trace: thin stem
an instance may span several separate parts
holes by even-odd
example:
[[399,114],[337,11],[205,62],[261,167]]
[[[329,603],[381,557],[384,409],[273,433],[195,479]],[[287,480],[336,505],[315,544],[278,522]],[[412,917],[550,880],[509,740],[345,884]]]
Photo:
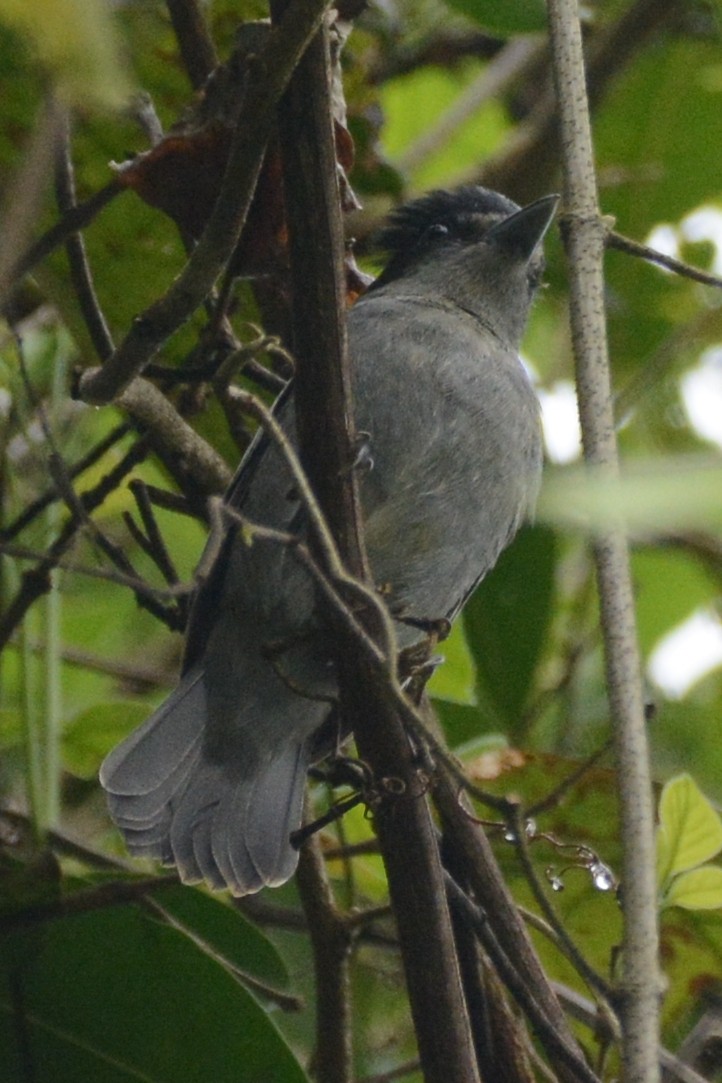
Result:
[[[73,514],[65,523],[57,537],[38,563],[36,567],[24,573],[15,596],[0,618],[0,652],[34,602],[48,591],[50,584],[50,573],[71,546],[84,521]],[[80,496],[84,511],[87,515],[102,503],[108,495],[118,487],[123,479],[147,454],[147,449],[143,441],[138,441],[115,467],[92,489]]]
[[70,236],[89,225],[103,208],[114,198],[127,190],[121,184],[119,179],[115,177],[86,200],[71,209],[53,226],[28,248],[18,260],[14,270],[14,279],[19,280],[60,245],[67,241]]
[[42,740],[40,718],[40,701],[37,684],[37,661],[33,656],[30,644],[37,631],[37,622],[34,614],[26,614],[19,627],[21,666],[20,673],[21,705],[28,784],[28,801],[34,839],[37,844],[42,844],[48,824],[44,797]]
[[[65,244],[70,270],[70,276],[80,309],[93,345],[101,361],[113,354],[114,343],[95,290],[82,233],[78,231],[67,238]],[[63,121],[55,165],[55,189],[58,206],[62,213],[67,213],[76,208],[75,177],[71,155],[69,122],[66,114]]]
[[676,258],[626,237],[614,231],[607,233],[606,242],[607,247],[615,249],[663,267],[683,277],[717,288],[722,290],[722,277],[713,273],[704,271]]
[[[56,566],[50,573],[50,588],[45,600],[45,619],[43,631],[44,693],[44,750],[45,784],[48,826],[55,827],[60,819],[61,793],[61,772],[60,739],[62,723],[61,646],[61,625],[62,597],[60,587],[60,571]],[[57,413],[66,393],[66,365],[61,350],[57,350],[52,380],[50,406],[52,419]],[[60,530],[61,514],[60,505],[52,503],[46,513],[47,541],[51,545]]]
[[[8,526],[0,529],[0,542],[10,541],[29,525],[47,506],[64,496],[60,486],[54,485],[26,507]],[[67,478],[72,480],[99,461],[109,449],[132,430],[128,423],[124,422],[117,426],[85,455],[75,463],[66,467]]]
[[515,965],[499,943],[492,930],[485,912],[469,898],[449,875],[446,882],[448,892],[454,906],[474,930],[504,983],[519,1004],[550,1059],[576,1083],[600,1083],[599,1079],[587,1065],[579,1048],[569,1036],[566,1027],[559,1029],[553,1024],[522,978]]

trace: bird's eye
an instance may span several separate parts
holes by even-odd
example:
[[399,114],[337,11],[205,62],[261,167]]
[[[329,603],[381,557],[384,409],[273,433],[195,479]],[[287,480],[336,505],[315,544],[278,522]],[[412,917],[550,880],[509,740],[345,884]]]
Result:
[[446,226],[441,223],[436,223],[427,228],[426,234],[428,238],[433,238],[445,236],[448,236],[449,230]]

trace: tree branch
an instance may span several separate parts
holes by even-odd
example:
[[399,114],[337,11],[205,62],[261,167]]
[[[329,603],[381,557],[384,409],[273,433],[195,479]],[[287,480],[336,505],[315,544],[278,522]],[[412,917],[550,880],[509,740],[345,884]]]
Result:
[[[653,804],[628,549],[623,523],[612,523],[608,532],[594,542],[605,649],[608,694],[613,717],[623,852],[622,901],[624,917],[621,999],[623,1077],[636,1083],[652,1083],[659,1078],[658,1045],[660,982],[658,952]],[[549,0],[549,13],[563,150],[564,190],[563,236],[570,268],[571,317],[582,430],[586,461],[605,469],[613,479],[619,473],[604,311],[603,261],[606,230],[598,205],[580,28],[575,0]]]
[[203,85],[210,74],[218,64],[218,59],[211,36],[198,0],[166,0],[167,5],[183,62],[193,88],[197,90]]
[[[298,364],[296,383],[297,420],[302,457],[349,572],[363,580],[366,569],[353,464],[356,446],[350,393],[351,377],[346,353],[342,231],[331,113],[327,31],[325,27],[315,40],[293,80],[279,114],[287,212],[289,221],[294,308],[294,351]],[[375,780],[399,779],[400,795],[383,794],[374,812],[397,924],[424,1075],[428,1083],[473,1083],[479,1077],[463,998],[435,833],[417,764],[385,678],[365,656],[360,656],[356,639],[339,626],[339,681],[344,722],[353,727],[361,755],[370,765]],[[276,18],[283,6],[280,2],[271,8]]]
[[314,1078],[319,1083],[350,1083],[352,1067],[352,1022],[349,975],[350,934],[342,916],[336,907],[317,835],[313,835],[304,844],[301,850],[297,876],[297,885],[307,919],[314,960],[316,999],[316,1040],[313,1060]]
[[186,321],[209,294],[219,272],[231,257],[245,223],[274,119],[275,108],[295,67],[320,23],[328,0],[292,0],[282,24],[274,29],[264,50],[251,65],[242,107],[230,147],[228,160],[217,201],[200,239],[184,269],[165,294],[151,305],[137,318],[123,341],[102,368],[87,371],[80,380],[80,396],[90,403],[103,404],[114,399],[143,368],[168,338]]
[[155,386],[142,378],[135,378],[116,398],[115,404],[127,413],[147,431],[149,442],[182,486],[185,479],[190,476],[203,497],[225,491],[231,479],[231,471],[224,461],[212,447],[183,419],[175,408]]

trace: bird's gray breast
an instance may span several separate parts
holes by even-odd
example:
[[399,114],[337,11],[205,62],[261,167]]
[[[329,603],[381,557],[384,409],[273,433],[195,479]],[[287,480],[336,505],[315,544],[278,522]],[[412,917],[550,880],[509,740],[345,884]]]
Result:
[[372,294],[352,310],[349,322],[350,347],[355,368],[355,414],[358,429],[367,432],[372,467],[364,475],[361,487],[370,562],[374,576],[400,614],[427,620],[452,615],[461,600],[493,564],[534,504],[539,484],[541,448],[538,402],[518,356],[467,312]]

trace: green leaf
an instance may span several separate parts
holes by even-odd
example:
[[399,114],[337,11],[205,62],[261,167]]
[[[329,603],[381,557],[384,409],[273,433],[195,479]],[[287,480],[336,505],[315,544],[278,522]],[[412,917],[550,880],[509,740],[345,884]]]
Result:
[[448,637],[439,646],[439,653],[443,655],[444,661],[435,671],[427,687],[430,694],[437,699],[441,699],[464,705],[472,705],[476,703],[475,687],[476,675],[474,663],[465,635],[463,621],[456,621]]
[[522,711],[531,689],[534,673],[544,645],[551,615],[555,570],[555,538],[549,528],[536,527],[523,530],[513,544],[501,557],[495,569],[481,584],[463,613],[469,646],[476,664],[480,701],[490,699],[512,734],[518,728]]
[[[595,122],[595,148],[601,176],[616,170],[615,180],[604,187],[603,210],[616,216],[618,230],[642,240],[648,230],[661,221],[674,221],[704,201],[719,199],[719,170],[722,159],[722,86],[718,35],[711,33],[706,40],[683,34],[659,36],[653,46],[637,57],[616,80]],[[625,261],[635,279],[640,272],[631,259]],[[655,311],[649,318],[659,318]]]
[[0,0],[0,21],[13,28],[29,41],[42,63],[53,71],[63,92],[74,102],[85,105],[92,104],[108,107],[122,107],[130,93],[130,84],[121,62],[110,5],[86,0],[33,0],[32,4],[23,0]]
[[98,704],[79,713],[66,727],[62,736],[62,752],[64,764],[70,772],[81,778],[89,779],[96,776],[102,760],[110,751],[150,714],[151,710],[148,704],[130,701],[120,701]]
[[[468,116],[448,129],[448,117],[483,70],[483,64],[466,59],[450,69],[434,66],[420,68],[389,80],[381,89],[380,98],[386,121],[381,135],[384,150],[410,179],[414,189],[421,190],[438,185],[448,185],[450,176],[463,175],[476,166],[477,162],[497,150],[510,122],[502,105],[499,101],[485,102]],[[424,153],[418,155],[419,143],[425,143],[435,130],[438,135]],[[423,112],[417,107],[420,100],[424,102]],[[407,155],[415,149],[410,160]]]
[[638,636],[643,654],[647,657],[662,637],[684,621],[697,609],[709,605],[710,596],[715,587],[710,574],[697,555],[680,547],[677,551],[671,547],[662,548],[652,543],[635,549],[632,554],[632,570],[635,589]]
[[288,984],[288,974],[284,961],[270,940],[223,897],[209,895],[205,890],[186,887],[179,884],[156,891],[154,897],[166,912],[192,935],[234,967],[268,984],[285,988]]
[[307,1078],[265,1011],[233,976],[185,935],[153,918],[139,908],[126,906],[52,922],[38,929],[9,936],[11,951],[4,952],[0,966],[0,1079],[23,1079],[25,1065],[32,1062],[36,1079],[72,1083],[85,1079],[108,1083],[207,1083],[256,1083],[268,1079],[284,1083],[305,1083]]
[[659,806],[660,827],[657,840],[657,858],[659,882],[663,885],[670,877],[701,865],[715,856],[722,848],[722,819],[688,774],[682,774],[668,781],[663,788]]
[[685,872],[674,878],[664,895],[663,906],[667,907],[676,906],[691,910],[709,910],[722,908],[722,868],[715,866],[706,866]]
[[546,15],[545,6],[542,0],[504,0],[503,4],[496,0],[448,0],[449,6],[459,13],[476,22],[490,32],[501,37],[522,33],[528,33],[544,29],[546,25]]

